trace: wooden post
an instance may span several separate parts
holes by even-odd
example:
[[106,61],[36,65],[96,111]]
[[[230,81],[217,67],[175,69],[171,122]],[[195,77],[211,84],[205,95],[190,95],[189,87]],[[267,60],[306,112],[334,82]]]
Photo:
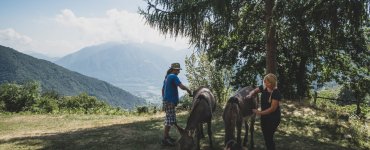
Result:
[[316,89],[314,92],[314,106],[316,106],[317,93]]
[[361,99],[357,98],[357,104],[356,115],[359,115],[361,113],[360,104],[360,100]]

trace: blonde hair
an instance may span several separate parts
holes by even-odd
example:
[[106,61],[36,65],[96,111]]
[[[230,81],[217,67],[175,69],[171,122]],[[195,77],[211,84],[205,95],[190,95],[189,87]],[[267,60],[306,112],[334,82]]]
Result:
[[268,74],[264,77],[264,81],[266,81],[272,84],[273,87],[277,87],[277,82],[278,84],[277,79],[277,78],[274,74],[270,73]]

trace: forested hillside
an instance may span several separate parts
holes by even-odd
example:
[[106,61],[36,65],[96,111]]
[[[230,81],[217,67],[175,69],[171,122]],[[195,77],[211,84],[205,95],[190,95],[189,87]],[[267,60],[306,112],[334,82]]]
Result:
[[77,95],[83,92],[85,92],[89,94],[105,101],[109,104],[114,106],[118,106],[122,108],[132,108],[137,105],[141,105],[145,103],[144,99],[135,96],[126,91],[125,91],[106,82],[80,74],[69,70],[47,61],[34,58],[16,51],[16,50],[6,47],[0,45],[0,83],[11,83],[13,82],[21,84],[31,81],[36,81],[40,82],[43,91],[55,91],[62,95]]

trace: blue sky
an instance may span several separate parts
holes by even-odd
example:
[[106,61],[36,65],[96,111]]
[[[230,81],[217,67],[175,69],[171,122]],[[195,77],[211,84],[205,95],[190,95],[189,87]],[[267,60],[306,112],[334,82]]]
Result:
[[149,42],[171,47],[178,49],[185,49],[189,47],[185,38],[179,37],[175,39],[169,36],[161,35],[160,32],[152,28],[145,24],[145,20],[138,13],[138,7],[145,8],[146,4],[145,1],[139,0],[1,0],[0,5],[0,45],[7,46],[23,52],[30,51],[44,54],[53,57],[60,57],[79,50],[84,47],[112,41],[127,42]]

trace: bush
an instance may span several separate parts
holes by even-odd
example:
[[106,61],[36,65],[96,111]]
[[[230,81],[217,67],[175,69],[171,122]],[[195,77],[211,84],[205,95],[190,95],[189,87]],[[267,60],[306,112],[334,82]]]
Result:
[[5,111],[14,112],[18,112],[26,110],[30,110],[31,106],[40,98],[39,94],[40,88],[40,84],[36,82],[29,82],[24,85],[19,85],[14,83],[10,83],[2,84],[0,87],[0,101],[2,101],[5,109],[4,108]]
[[185,95],[181,97],[177,108],[180,110],[190,110],[192,106],[192,99],[193,101],[192,97],[187,96],[189,95]]
[[4,112],[5,110],[5,105],[4,100],[3,102],[0,98],[0,112]]
[[140,114],[144,113],[148,113],[149,111],[148,107],[146,106],[138,106],[140,107],[136,107],[137,114],[138,113]]
[[48,91],[43,93],[40,98],[40,84],[36,82],[29,82],[24,85],[20,85],[13,83],[7,83],[0,85],[0,112],[6,112],[29,113],[52,113],[59,112],[57,113],[80,114],[97,114],[118,115],[127,114],[128,112],[123,110],[120,108],[115,108],[100,100],[93,96],[89,96],[86,92],[76,96],[66,96],[62,97],[55,91]]
[[53,90],[49,91],[47,91],[42,94],[41,97],[45,97],[50,98],[57,100],[61,98],[61,97],[57,91]]
[[59,105],[61,109],[66,109],[81,113],[82,112],[86,114],[89,114],[94,112],[97,111],[102,108],[104,109],[110,107],[109,105],[99,100],[95,97],[94,96],[90,96],[86,93],[81,93],[81,94],[77,96],[73,96],[63,97],[61,100]]
[[135,112],[139,114],[153,114],[157,113],[158,109],[159,109],[157,105],[149,104],[145,106],[138,106],[135,108]]
[[340,91],[338,95],[338,99],[342,100],[338,102],[338,104],[345,105],[352,104],[356,103],[356,98],[354,96],[354,92],[349,88],[345,86],[343,86],[340,90]]
[[31,111],[33,112],[44,113],[50,113],[58,111],[58,104],[56,99],[54,99],[47,97],[41,97],[40,100],[36,101],[36,102],[32,107]]

